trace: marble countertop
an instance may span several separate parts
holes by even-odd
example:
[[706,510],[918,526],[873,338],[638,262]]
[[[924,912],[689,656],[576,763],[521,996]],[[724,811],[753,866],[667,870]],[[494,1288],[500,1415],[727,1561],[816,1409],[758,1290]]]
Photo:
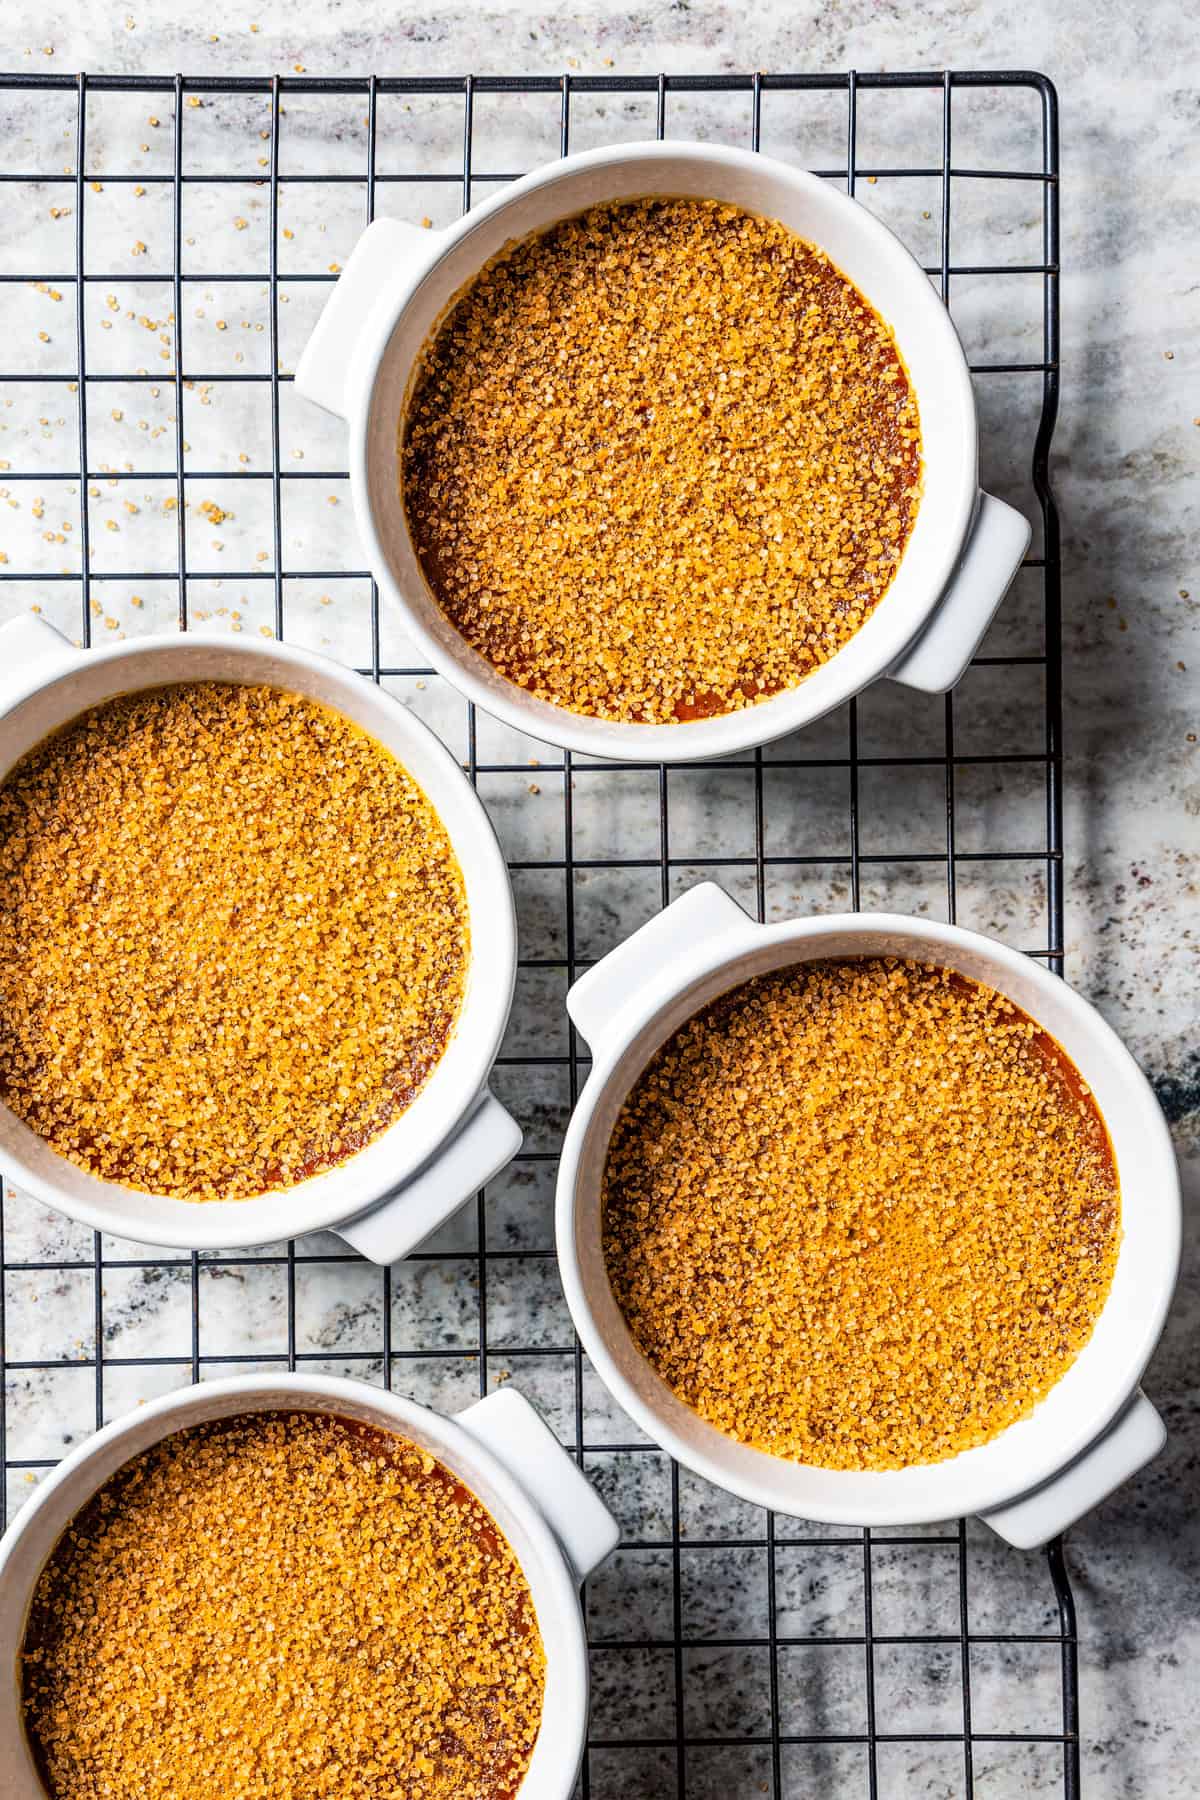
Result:
[[[1067,794],[1067,971],[1132,1045],[1172,1118],[1194,1219],[1200,1166],[1198,607],[1200,343],[1195,156],[1200,21],[1170,0],[1008,4],[826,0],[751,9],[701,0],[634,8],[599,0],[552,12],[522,4],[409,4],[386,26],[366,0],[216,15],[196,0],[133,0],[104,14],[75,0],[49,26],[30,0],[12,0],[0,60],[9,70],[173,73],[620,73],[1025,67],[1049,74],[1061,94],[1063,162],[1062,396],[1052,471],[1063,523]],[[225,481],[270,459],[260,390],[218,379],[267,367],[262,282],[191,287],[180,321],[167,319],[171,239],[169,97],[97,96],[89,105],[88,170],[144,170],[146,194],[121,186],[86,194],[88,266],[115,274],[87,291],[88,370],[169,367],[181,336],[185,364],[215,378],[184,397],[190,466],[209,470],[202,497],[229,511],[219,530],[188,512],[191,616],[231,630],[271,631],[273,583],[223,575],[256,568],[271,543],[271,484]],[[1197,1358],[1200,1276],[1191,1233],[1178,1301],[1145,1385],[1171,1428],[1163,1457],[1070,1534],[1069,1553],[1080,1617],[1084,1792],[1091,1800],[1192,1795],[1200,1752],[1194,1677],[1200,1651]],[[474,1397],[481,1313],[492,1381],[513,1377],[572,1435],[570,1327],[551,1260],[546,1171],[531,1165],[495,1183],[486,1207],[487,1245],[512,1251],[479,1288],[475,1215],[441,1234],[438,1259],[393,1270],[389,1296],[398,1385],[443,1406]],[[20,1462],[52,1458],[94,1424],[94,1273],[80,1266],[8,1274],[6,1344],[12,1360],[62,1359],[52,1371],[8,1371],[8,1455]],[[0,412],[0,468],[46,470],[41,517],[23,486],[0,534],[9,569],[29,575],[0,589],[0,617],[34,606],[78,635],[79,583],[43,579],[78,564],[78,468],[75,396],[36,380]],[[173,386],[89,388],[92,459],[149,471],[146,485],[97,482],[91,510],[92,569],[174,568]],[[194,156],[246,183],[186,190],[183,267],[190,273],[265,268],[264,104],[222,99],[186,115]],[[192,1271],[108,1266],[143,1253],[107,1243],[102,1274],[104,1358],[175,1357],[175,1364],[105,1366],[103,1404],[109,1417],[188,1377]],[[294,1315],[298,1344],[328,1367],[380,1379],[384,1289],[377,1270],[326,1260],[334,1239],[303,1244]],[[365,215],[365,193],[297,183],[284,192],[280,358],[291,367],[321,292],[285,279],[343,262]],[[249,1366],[288,1343],[286,1269],[268,1256],[241,1267],[200,1265],[202,1349]],[[632,1536],[661,1537],[671,1521],[666,1463],[605,1452],[631,1430],[592,1383],[587,1391],[589,1464]],[[577,779],[577,854],[657,854],[656,775]],[[1040,281],[1013,275],[1004,293],[966,277],[952,293],[958,327],[984,361],[1040,355]],[[746,850],[747,790],[734,773],[672,776],[672,851],[697,857]],[[1051,1625],[1045,1570],[972,1529],[972,1628]],[[623,1638],[670,1633],[670,1554],[618,1557],[590,1594],[597,1632]],[[963,847],[1012,843],[1040,825],[1041,790],[1014,765],[963,772],[958,795]],[[1035,679],[970,676],[957,703],[959,747],[1033,749],[1043,712]],[[359,664],[370,660],[364,583],[286,582],[286,635]],[[595,1707],[603,1735],[671,1732],[670,1668],[649,1654],[600,1661]],[[1029,945],[1045,939],[1045,885],[1015,864],[961,869],[960,918]],[[362,101],[286,101],[284,176],[362,167]],[[755,1629],[763,1559],[733,1551],[682,1576],[685,1623],[701,1637]],[[0,219],[0,272],[73,267],[75,190],[43,187]],[[329,480],[284,508],[281,538],[288,567],[361,568],[344,482]],[[981,389],[985,481],[1032,509],[1027,463],[1040,392],[1017,383]],[[381,168],[456,169],[462,100],[380,102]],[[548,769],[480,783],[511,856],[551,858],[561,826],[561,778]],[[1018,182],[1002,195],[954,191],[957,241],[1011,263],[1040,257],[1038,200]],[[520,168],[557,152],[557,100],[479,100],[476,170]],[[74,168],[74,96],[32,99],[4,92],[3,169]],[[863,96],[859,157],[940,163],[940,97]],[[896,1549],[877,1569],[876,1591],[900,1630],[957,1630],[948,1567]],[[688,1653],[688,1728],[716,1732],[762,1703],[762,1659]],[[769,828],[797,855],[835,843],[846,802],[840,774],[775,784],[767,771]],[[34,289],[3,288],[4,321],[33,375],[74,367],[73,306]],[[820,95],[803,107],[767,98],[762,146],[822,167],[844,162],[844,100]],[[577,954],[595,956],[657,906],[657,876],[579,879]],[[4,1218],[6,1261],[90,1265],[92,1236],[14,1193]],[[956,101],[956,155],[1028,159],[1037,103]],[[902,807],[910,846],[937,827],[941,772],[863,782],[864,831],[881,845]],[[1009,1662],[973,1682],[984,1717],[1053,1729],[1054,1672]],[[93,628],[100,639],[173,623],[178,589],[166,581],[96,583]],[[795,1622],[854,1610],[853,1558],[808,1572],[800,1551],[781,1570],[780,1604]],[[881,1694],[930,1731],[958,1729],[953,1671],[897,1665],[882,1671]],[[868,754],[941,745],[941,709],[882,695],[862,707]],[[960,1792],[960,1761],[932,1745],[883,1754],[880,1793],[928,1800]],[[936,255],[939,180],[873,186],[862,195],[928,259]],[[1052,1754],[979,1749],[977,1791],[998,1797],[1060,1792]],[[286,468],[338,469],[344,438],[285,389],[280,424]],[[713,1751],[689,1757],[688,1795],[769,1792],[771,1771],[758,1752]],[[509,1051],[562,1048],[561,980],[546,974],[520,991]],[[652,103],[594,95],[573,108],[573,147],[653,132]],[[504,1072],[538,1147],[553,1148],[567,1105],[558,1073]],[[535,870],[517,882],[527,954],[563,955],[562,899]],[[786,1795],[865,1793],[855,1752],[785,1758]],[[672,98],[669,130],[747,141],[746,100]],[[685,1476],[679,1493],[683,1531],[723,1538],[753,1530],[742,1509]],[[662,1758],[593,1757],[592,1794],[675,1792]],[[391,683],[457,750],[466,747],[463,703],[433,678]],[[770,915],[846,902],[844,878],[777,872],[767,892]],[[864,903],[937,908],[944,902],[920,867],[897,860],[874,874]],[[454,183],[380,187],[380,210],[441,223],[458,209]],[[996,649],[1036,648],[1036,594],[1016,592],[996,625]],[[855,1729],[841,1675],[825,1685],[826,1729]],[[403,636],[383,617],[383,662],[405,661]],[[515,747],[482,720],[483,759]],[[32,1471],[9,1473],[10,1504],[29,1493]]]

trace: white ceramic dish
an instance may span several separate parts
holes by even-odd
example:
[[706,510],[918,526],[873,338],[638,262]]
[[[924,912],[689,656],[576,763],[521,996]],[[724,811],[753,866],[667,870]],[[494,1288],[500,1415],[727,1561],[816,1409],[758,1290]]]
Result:
[[[961,677],[1020,564],[1030,538],[1029,523],[1009,506],[979,491],[976,408],[967,364],[952,322],[925,274],[897,238],[868,211],[821,179],[761,155],[721,147],[667,142],[641,143],[570,156],[514,182],[446,230],[426,231],[390,219],[371,223],[357,245],[296,368],[298,391],[348,421],[350,470],[357,523],[369,563],[422,655],[469,699],[529,736],[598,757],[673,762],[725,755],[773,740],[813,721],[884,675],[923,691],[944,692]],[[418,566],[399,495],[397,432],[419,353],[454,296],[506,244],[598,203],[651,194],[715,198],[777,219],[826,251],[893,328],[917,394],[923,435],[924,491],[916,524],[892,585],[867,622],[830,661],[796,688],[732,715],[672,725],[610,724],[540,701],[503,677],[460,636],[434,602]]]
[[581,1759],[587,1726],[588,1665],[578,1586],[616,1546],[617,1523],[527,1400],[509,1386],[489,1395],[452,1419],[366,1383],[330,1377],[285,1374],[274,1377],[240,1377],[204,1383],[161,1397],[86,1439],[46,1478],[0,1542],[0,1787],[0,1800],[46,1800],[23,1730],[16,1673],[26,1619],[39,1573],[66,1526],[113,1473],[164,1437],[189,1425],[243,1413],[286,1410],[330,1413],[395,1431],[428,1449],[482,1501],[514,1551],[530,1589],[547,1657],[542,1723],[529,1769],[520,1787],[520,1800],[569,1800]]
[[510,1010],[516,966],[515,914],[506,866],[485,811],[457,763],[416,716],[378,687],[325,658],[285,645],[194,633],[149,637],[81,653],[45,622],[31,616],[0,628],[0,778],[39,741],[82,711],[118,694],[188,680],[272,683],[326,703],[366,729],[398,757],[429,798],[447,829],[465,879],[472,942],[463,1009],[444,1055],[411,1105],[386,1131],[347,1161],[292,1187],[238,1202],[189,1203],[102,1181],[66,1160],[0,1104],[0,1165],[11,1179],[46,1203],[105,1232],[142,1242],[198,1249],[219,1249],[270,1242],[329,1227],[374,1261],[391,1262],[406,1254],[514,1156],[521,1130],[486,1087]]
[[[1114,1033],[1086,1001],[1034,960],[979,934],[921,919],[869,914],[806,918],[767,927],[756,924],[717,885],[705,883],[684,895],[578,980],[568,995],[568,1011],[593,1052],[592,1070],[563,1144],[557,1195],[557,1247],[564,1289],[578,1333],[601,1379],[638,1425],[678,1460],[714,1483],[763,1507],[819,1522],[892,1526],[980,1514],[1002,1536],[1023,1548],[1042,1543],[1091,1508],[1162,1448],[1165,1427],[1137,1384],[1160,1335],[1175,1284],[1180,1250],[1180,1193],[1177,1166],[1166,1123],[1148,1082]],[[600,1242],[600,1182],[609,1139],[621,1104],[650,1056],[698,1007],[756,974],[814,958],[896,954],[940,963],[1009,995],[1061,1044],[1090,1086],[1110,1130],[1121,1188],[1123,1235],[1112,1288],[1091,1337],[1073,1365],[1030,1414],[985,1444],[944,1462],[893,1471],[845,1472],[800,1465],[732,1441],[679,1401],[637,1350],[610,1290]]]

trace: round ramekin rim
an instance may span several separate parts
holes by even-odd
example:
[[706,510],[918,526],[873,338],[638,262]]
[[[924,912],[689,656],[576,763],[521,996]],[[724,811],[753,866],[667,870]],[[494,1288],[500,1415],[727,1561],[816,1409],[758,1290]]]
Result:
[[[313,1201],[313,1185],[327,1178],[325,1171],[300,1183],[235,1202],[183,1202],[110,1183],[96,1184],[158,1206],[155,1216],[123,1206],[107,1192],[96,1197],[70,1192],[31,1166],[18,1148],[6,1147],[3,1161],[14,1183],[40,1201],[98,1231],[170,1248],[210,1251],[336,1229],[372,1211],[428,1164],[452,1137],[487,1084],[507,1026],[516,979],[517,937],[515,903],[505,860],[490,819],[462,766],[430,727],[385,688],[321,653],[276,639],[243,641],[215,629],[154,633],[78,652],[78,664],[56,663],[48,673],[32,665],[27,678],[5,690],[3,716],[85,667],[139,660],[144,655],[218,650],[235,662],[286,663],[332,686],[364,684],[406,735],[470,801],[463,814],[471,819],[472,850],[481,860],[491,908],[489,924],[500,943],[501,957],[489,966],[489,994],[481,983],[473,1017],[459,1016],[452,1037],[460,1039],[467,1062],[466,1078],[442,1092],[440,1124],[424,1126],[421,1138],[370,1184],[371,1191],[345,1200],[331,1194]],[[368,1152],[390,1141],[397,1150],[411,1137],[410,1108],[365,1147]],[[328,1173],[361,1172],[360,1152]],[[466,832],[453,833],[440,811],[457,857]],[[339,711],[338,702],[326,697],[321,702]]]
[[[555,1203],[556,1248],[561,1282],[575,1329],[601,1381],[638,1426],[669,1455],[715,1485],[762,1508],[788,1512],[778,1493],[729,1471],[677,1432],[625,1377],[594,1314],[580,1267],[575,1228],[580,1206],[598,1206],[599,1196],[579,1197],[580,1158],[594,1115],[609,1094],[617,1068],[632,1043],[688,989],[726,967],[735,986],[746,955],[766,943],[800,944],[825,934],[885,934],[909,941],[928,961],[937,962],[936,948],[949,942],[974,951],[999,968],[1052,987],[1056,999],[1116,1057],[1130,1086],[1165,1184],[1167,1223],[1160,1228],[1158,1291],[1147,1303],[1141,1327],[1128,1346],[1122,1378],[1041,1459],[1017,1466],[1000,1482],[965,1476],[954,1460],[908,1467],[929,1478],[929,1500],[898,1503],[879,1493],[867,1472],[846,1471],[847,1504],[825,1504],[807,1494],[793,1515],[831,1524],[886,1526],[926,1524],[998,1508],[1051,1481],[1101,1437],[1129,1401],[1159,1341],[1172,1302],[1180,1265],[1182,1230],[1181,1184],[1169,1128],[1148,1080],[1123,1041],[1093,1005],[1038,960],[990,936],[962,926],[900,914],[863,912],[817,915],[765,925],[749,920],[686,951],[620,1015],[602,1044],[593,1046],[593,1067],[569,1122],[560,1157]],[[1017,1421],[988,1442],[997,1444],[1022,1423]],[[788,1464],[762,1454],[770,1464]]]
[[[199,1382],[160,1395],[98,1428],[73,1448],[46,1477],[0,1537],[0,1592],[10,1563],[35,1520],[63,1488],[121,1438],[137,1436],[148,1421],[162,1423],[151,1442],[159,1442],[188,1423],[174,1424],[198,1398],[210,1404],[294,1395],[319,1401],[311,1410],[338,1415],[338,1405],[389,1414],[396,1430],[420,1429],[468,1465],[478,1463],[485,1473],[485,1484],[520,1521],[535,1549],[537,1578],[551,1588],[555,1617],[555,1641],[552,1652],[539,1614],[548,1669],[553,1654],[560,1688],[553,1717],[544,1707],[535,1754],[518,1794],[524,1795],[529,1775],[538,1770],[537,1792],[555,1793],[555,1800],[566,1800],[576,1775],[586,1739],[589,1685],[586,1634],[578,1595],[563,1549],[533,1494],[488,1445],[443,1411],[367,1381],[300,1370],[281,1370],[271,1374],[235,1375]],[[509,1543],[532,1593],[536,1587],[528,1561]],[[556,1743],[548,1742],[541,1768],[537,1759],[542,1727],[548,1726]],[[72,1509],[73,1518],[110,1476],[98,1479]],[[489,1496],[456,1472],[456,1476],[491,1511]],[[236,1416],[237,1406],[218,1416]]]
[[[560,748],[604,760],[684,763],[731,755],[767,745],[822,718],[886,674],[919,637],[934,616],[962,556],[979,503],[977,407],[966,357],[950,316],[906,244],[858,201],[811,172],[743,148],[664,139],[642,141],[574,153],[538,168],[502,188],[442,231],[444,241],[416,280],[373,314],[349,364],[347,417],[351,495],[357,527],[379,586],[403,617],[406,630],[433,668],[471,702],[513,730]],[[945,374],[956,386],[964,434],[954,493],[947,477],[942,503],[949,517],[942,556],[928,582],[924,606],[903,616],[885,614],[894,627],[880,637],[866,672],[854,673],[855,656],[842,661],[861,639],[860,631],[814,674],[824,677],[819,703],[812,702],[811,678],[753,705],[709,718],[668,724],[642,724],[602,720],[536,699],[500,676],[485,681],[471,666],[466,641],[463,654],[451,656],[425,624],[393,573],[371,499],[370,426],[376,384],[391,337],[420,286],[458,246],[534,191],[560,183],[582,169],[622,165],[636,160],[667,161],[674,157],[703,166],[729,165],[766,172],[849,212],[858,231],[910,278],[915,274],[929,293],[923,330],[939,339]],[[835,685],[830,676],[841,660],[841,679]]]

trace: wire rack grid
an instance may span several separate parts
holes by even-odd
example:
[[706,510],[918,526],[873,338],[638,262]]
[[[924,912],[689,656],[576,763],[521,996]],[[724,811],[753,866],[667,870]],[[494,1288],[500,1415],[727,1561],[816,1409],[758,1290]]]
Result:
[[[622,1546],[587,1593],[594,1687],[592,1730],[579,1788],[584,1796],[1011,1794],[1081,1791],[1076,1622],[1062,1545],[1023,1559],[968,1522],[919,1532],[833,1531],[724,1502],[641,1439],[607,1403],[570,1331],[555,1275],[548,1202],[559,1135],[587,1068],[560,1001],[574,975],[702,872],[721,879],[763,918],[808,907],[891,903],[991,926],[1062,971],[1063,943],[1059,539],[1047,467],[1058,397],[1058,149],[1056,93],[1038,74],[958,71],[930,74],[203,79],[12,74],[0,78],[17,150],[37,134],[30,109],[64,108],[65,159],[0,169],[14,224],[0,251],[0,291],[9,319],[4,422],[29,455],[3,461],[2,498],[42,519],[45,490],[75,508],[49,552],[4,557],[0,601],[9,614],[35,603],[89,645],[95,632],[157,624],[239,616],[216,591],[241,586],[247,624],[326,647],[428,714],[462,756],[508,847],[524,940],[516,1007],[497,1082],[528,1131],[522,1156],[448,1231],[401,1266],[377,1272],[326,1236],[231,1256],[161,1254],[68,1227],[10,1188],[0,1225],[5,1403],[0,1440],[9,1512],[73,1440],[149,1393],[234,1368],[317,1366],[387,1383],[446,1406],[514,1377],[540,1404],[622,1519]],[[281,306],[322,300],[338,268],[291,266],[283,207],[303,187],[348,241],[378,210],[458,207],[512,174],[481,146],[480,112],[501,101],[519,107],[519,136],[560,152],[619,134],[716,136],[803,160],[899,224],[965,334],[984,418],[1006,445],[994,478],[1020,490],[1041,527],[1013,598],[958,694],[929,703],[881,689],[777,748],[690,771],[598,764],[500,733],[407,656],[354,553],[310,554],[290,521],[346,471],[298,466],[315,421],[302,413],[290,457],[290,353]],[[158,372],[113,359],[97,328],[136,314],[92,208],[110,194],[158,197],[165,255],[138,242],[137,291],[164,290],[167,319],[148,319]],[[219,572],[197,547],[197,492],[215,483],[258,501],[267,550]],[[241,392],[267,396],[262,454],[191,449],[196,405]],[[253,189],[228,267],[192,267],[191,189]],[[266,338],[265,367],[198,350],[196,294],[227,308],[250,286],[265,303],[241,328]],[[150,483],[168,531],[130,567],[109,552],[101,509]],[[97,444],[116,391],[162,402],[133,460],[105,460]],[[154,108],[132,168],[91,147],[96,112],[112,102]],[[29,290],[56,301],[72,328],[31,373],[14,354]],[[325,167],[291,170],[287,145],[316,103],[347,108]],[[956,134],[975,101],[1013,154],[963,158]],[[22,206],[48,210],[70,255],[40,254]],[[308,603],[319,586],[350,596],[332,638],[311,636],[330,617]],[[439,164],[420,135],[423,108],[458,144]],[[216,153],[221,131],[257,152],[243,167]],[[1024,333],[1008,330],[1018,287],[1033,303]],[[1006,383],[1020,388],[1027,410],[1006,411]]]

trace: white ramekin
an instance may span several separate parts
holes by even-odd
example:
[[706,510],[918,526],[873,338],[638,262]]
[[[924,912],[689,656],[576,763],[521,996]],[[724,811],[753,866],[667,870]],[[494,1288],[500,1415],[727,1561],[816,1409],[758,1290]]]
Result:
[[545,1649],[546,1677],[542,1722],[529,1769],[519,1789],[520,1800],[569,1800],[581,1760],[587,1728],[588,1662],[578,1586],[616,1546],[617,1523],[528,1401],[511,1387],[498,1390],[451,1418],[364,1382],[298,1374],[238,1377],[195,1385],[157,1399],[85,1440],[46,1478],[0,1542],[0,1713],[0,1800],[46,1800],[21,1723],[18,1660],[28,1612],[39,1574],[64,1529],[111,1475],[163,1438],[190,1425],[244,1413],[285,1410],[328,1413],[399,1432],[433,1454],[485,1505],[515,1553],[530,1589]]
[[36,616],[0,628],[0,779],[32,746],[79,713],[113,696],[161,684],[206,680],[275,684],[325,703],[366,729],[398,757],[429,798],[446,828],[465,878],[471,939],[467,982],[461,1013],[444,1054],[412,1104],[387,1130],[346,1162],[288,1188],[242,1201],[190,1203],[100,1180],[67,1160],[0,1104],[0,1166],[11,1179],[48,1204],[105,1232],[141,1242],[201,1250],[262,1244],[330,1227],[375,1262],[391,1262],[408,1253],[513,1157],[521,1141],[521,1130],[486,1086],[511,1007],[516,965],[515,913],[507,870],[488,817],[460,767],[423,723],[375,684],[321,656],[284,645],[198,633],[152,636],[82,653]]
[[[1025,518],[979,489],[976,406],[965,356],[950,318],[923,271],[892,231],[828,182],[761,155],[713,145],[640,143],[572,155],[510,184],[447,230],[427,231],[388,218],[370,224],[354,251],[298,363],[295,382],[302,395],[348,420],[350,473],[357,523],[369,564],[423,656],[467,697],[513,728],[540,740],[604,758],[679,762],[725,755],[773,740],[813,721],[884,675],[929,693],[945,691],[961,677],[1019,566],[1031,534]],[[462,638],[435,603],[419,568],[400,501],[397,432],[420,351],[456,293],[508,243],[598,203],[652,194],[718,199],[778,219],[829,254],[893,328],[918,399],[923,436],[924,490],[915,527],[892,585],[867,622],[830,661],[794,689],[727,716],[670,725],[609,723],[534,698],[500,674]]]
[[[557,1247],[564,1289],[577,1331],[600,1377],[634,1421],[673,1457],[719,1486],[768,1509],[811,1520],[856,1525],[905,1525],[979,1514],[1005,1539],[1024,1548],[1042,1543],[1079,1517],[1158,1452],[1166,1438],[1162,1422],[1137,1385],[1162,1329],[1176,1280],[1180,1249],[1180,1192],[1177,1166],[1166,1123],[1148,1082],[1114,1033],[1086,1001],[1036,961],[979,934],[927,920],[880,914],[837,915],[759,926],[715,883],[694,887],[585,974],[568,993],[568,1012],[593,1052],[592,1070],[565,1137],[557,1193]],[[1032,1413],[981,1446],[940,1463],[882,1472],[842,1472],[789,1462],[731,1440],[676,1398],[636,1347],[611,1292],[600,1243],[600,1187],[607,1148],[619,1109],[650,1056],[697,1008],[756,974],[804,961],[862,955],[896,955],[939,963],[1006,993],[1061,1044],[1093,1091],[1111,1134],[1120,1181],[1123,1234],[1112,1289],[1086,1347]]]

